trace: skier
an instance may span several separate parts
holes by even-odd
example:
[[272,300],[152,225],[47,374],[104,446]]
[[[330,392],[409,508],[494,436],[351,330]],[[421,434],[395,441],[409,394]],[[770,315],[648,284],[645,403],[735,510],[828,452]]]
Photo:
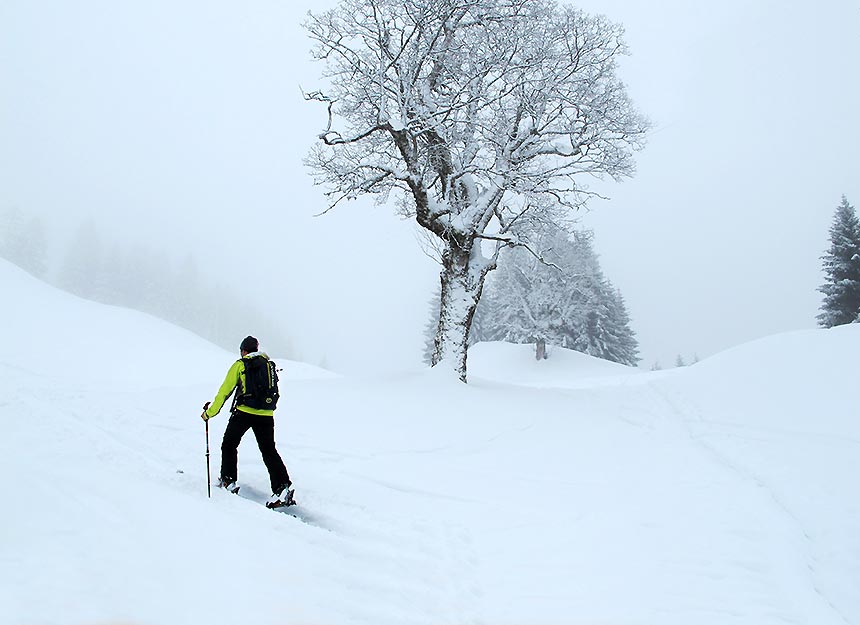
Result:
[[222,464],[218,486],[236,494],[240,488],[237,482],[237,452],[241,439],[248,429],[252,429],[270,477],[272,495],[265,505],[271,508],[292,505],[294,493],[287,469],[276,448],[274,437],[274,410],[278,397],[276,369],[265,353],[259,351],[258,339],[248,335],[240,344],[241,358],[231,366],[224,381],[212,402],[205,402],[202,415],[204,422],[217,415],[230,395],[236,392],[221,447]]

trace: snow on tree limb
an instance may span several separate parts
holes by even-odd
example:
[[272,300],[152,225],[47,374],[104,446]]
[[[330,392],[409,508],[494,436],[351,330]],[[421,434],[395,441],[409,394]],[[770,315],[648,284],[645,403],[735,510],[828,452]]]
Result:
[[[486,276],[503,246],[510,244],[504,230],[526,219],[551,221],[554,209],[576,210],[593,195],[579,180],[588,175],[623,178],[634,174],[633,152],[642,146],[649,123],[636,112],[615,72],[617,58],[626,52],[622,28],[606,19],[545,0],[344,0],[335,9],[309,15],[305,27],[314,43],[313,56],[323,63],[327,88],[304,95],[327,106],[328,124],[306,162],[326,190],[329,208],[360,195],[372,195],[385,202],[393,192],[416,222],[442,242],[443,282],[438,361],[449,350],[465,380],[465,337]],[[485,259],[474,246],[498,236],[496,253]],[[502,224],[502,232],[487,232],[495,222]]]

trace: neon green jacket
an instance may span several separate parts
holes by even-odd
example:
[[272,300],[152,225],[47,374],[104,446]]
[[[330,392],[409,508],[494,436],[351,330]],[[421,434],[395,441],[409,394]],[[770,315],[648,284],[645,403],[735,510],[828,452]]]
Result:
[[[245,375],[245,366],[242,359],[235,361],[228,371],[224,381],[218,391],[214,399],[206,411],[206,417],[211,418],[218,414],[226,401],[238,386],[240,395],[244,393],[246,388]],[[274,410],[256,409],[246,406],[238,405],[237,410],[250,414],[268,416],[273,416]],[[256,352],[245,357],[261,356],[269,360],[267,354],[260,352]]]

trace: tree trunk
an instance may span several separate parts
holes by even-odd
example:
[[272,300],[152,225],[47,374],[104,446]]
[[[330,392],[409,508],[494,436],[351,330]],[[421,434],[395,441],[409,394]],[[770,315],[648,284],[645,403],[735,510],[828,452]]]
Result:
[[546,349],[546,342],[544,338],[538,338],[536,344],[536,360],[540,361],[548,357]]
[[471,253],[469,249],[455,248],[451,246],[443,255],[443,270],[441,274],[441,299],[439,323],[434,341],[433,366],[444,361],[455,370],[460,380],[466,383],[467,373],[467,359],[468,339],[473,317],[480,297],[487,270],[476,270],[471,267]]

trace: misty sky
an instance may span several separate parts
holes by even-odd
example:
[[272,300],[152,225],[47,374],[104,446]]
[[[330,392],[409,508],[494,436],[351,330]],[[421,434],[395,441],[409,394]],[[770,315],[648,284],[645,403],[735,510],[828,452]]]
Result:
[[[309,61],[309,43],[300,25],[308,8],[321,9],[334,3],[149,0],[145,2],[6,0],[0,3],[0,205],[47,218],[57,243],[84,218],[96,219],[106,240],[122,247],[143,239],[178,261],[192,253],[202,270],[266,309],[286,325],[301,358],[349,372],[416,367],[438,268],[422,251],[414,225],[394,217],[393,208],[360,201],[315,218],[325,207],[322,189],[314,187],[301,161],[325,123],[324,108],[303,102],[300,89],[313,90],[321,67]],[[860,1],[826,0],[815,3],[730,0],[718,3],[587,0],[577,4],[588,12],[600,12],[625,25],[630,52],[619,69],[639,109],[655,123],[646,149],[637,155],[638,176],[625,182],[593,181],[591,186],[612,199],[593,203],[582,224],[594,229],[604,271],[625,296],[641,346],[643,366],[705,356],[767,334],[815,326],[821,278],[819,257],[827,247],[827,229],[842,194],[860,206],[860,125],[857,120],[860,49]],[[243,269],[250,250],[265,250],[280,271],[277,275],[250,275]]]

